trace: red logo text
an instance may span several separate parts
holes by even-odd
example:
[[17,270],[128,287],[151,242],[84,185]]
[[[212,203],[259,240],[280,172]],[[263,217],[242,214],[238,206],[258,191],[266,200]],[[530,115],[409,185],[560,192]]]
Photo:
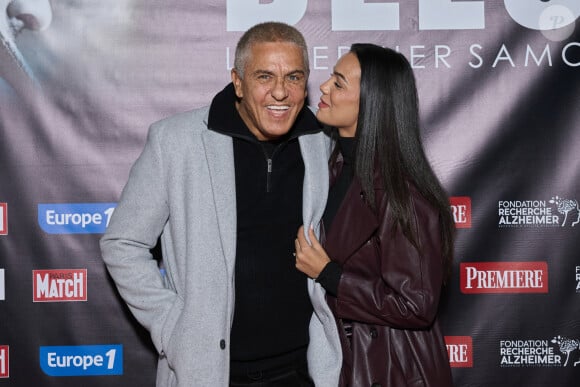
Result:
[[62,269],[60,270],[33,270],[33,302],[52,302],[75,301],[87,301],[87,269]]
[[471,368],[473,365],[473,349],[472,338],[469,336],[445,336],[445,340],[450,366],[453,368]]
[[9,346],[5,345],[0,345],[0,378],[8,378],[9,376]]
[[0,203],[0,235],[7,235],[8,233],[8,225],[7,212],[8,210],[7,203]]
[[546,262],[471,262],[471,263],[460,263],[460,284],[461,292],[466,294],[481,293],[548,293],[548,268]]
[[471,228],[471,201],[470,197],[463,196],[461,197],[450,197],[450,204],[456,228]]

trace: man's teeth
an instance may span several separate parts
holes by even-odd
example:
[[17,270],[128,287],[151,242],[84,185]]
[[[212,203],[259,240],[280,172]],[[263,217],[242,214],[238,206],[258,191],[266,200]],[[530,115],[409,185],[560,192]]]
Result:
[[287,106],[281,106],[271,105],[273,106],[268,106],[268,109],[273,110],[280,110],[280,111],[284,110],[288,110],[290,108]]

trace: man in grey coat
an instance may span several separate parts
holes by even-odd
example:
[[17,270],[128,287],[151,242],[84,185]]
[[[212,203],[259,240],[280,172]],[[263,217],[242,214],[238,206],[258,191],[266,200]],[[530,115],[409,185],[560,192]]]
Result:
[[[337,385],[342,360],[337,330],[320,285],[295,269],[294,240],[300,224],[311,226],[318,232],[328,190],[328,139],[305,104],[307,79],[309,73],[307,49],[303,36],[294,28],[282,23],[262,23],[249,29],[238,42],[231,84],[215,96],[210,106],[163,119],[151,126],[145,147],[135,164],[101,243],[103,259],[121,295],[138,321],[148,329],[159,355],[156,386],[315,386],[332,387]],[[161,243],[163,275],[151,252],[159,239]]]

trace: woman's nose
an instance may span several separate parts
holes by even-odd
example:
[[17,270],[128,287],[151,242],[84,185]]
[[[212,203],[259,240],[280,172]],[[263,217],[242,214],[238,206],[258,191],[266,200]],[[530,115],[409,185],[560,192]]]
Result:
[[10,18],[14,18],[20,20],[23,24],[22,28],[33,30],[44,30],[49,26],[52,20],[52,9],[49,0],[15,0],[8,5],[7,9],[7,13]]
[[332,79],[328,79],[328,80],[322,83],[319,88],[320,90],[323,94],[327,94],[328,93],[328,89],[329,83],[331,80]]

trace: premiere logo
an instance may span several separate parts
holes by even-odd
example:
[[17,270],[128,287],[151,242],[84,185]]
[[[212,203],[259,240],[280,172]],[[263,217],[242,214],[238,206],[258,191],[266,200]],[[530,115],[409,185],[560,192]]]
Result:
[[8,208],[7,203],[0,203],[0,235],[7,235],[8,233],[8,221],[7,216]]
[[0,345],[0,378],[8,378],[9,376],[9,346],[5,345]]
[[469,368],[473,367],[473,347],[472,338],[469,336],[445,336],[444,338],[451,368]]
[[450,197],[450,204],[456,228],[471,228],[471,197],[462,196],[460,197]]
[[580,293],[580,266],[576,266],[575,268],[575,272],[576,288],[576,292],[579,293]]
[[33,270],[33,302],[56,302],[79,301],[87,301],[87,269],[61,269],[59,270]]
[[122,345],[87,345],[85,346],[52,346],[40,347],[40,362],[41,368],[46,375],[59,377],[66,376],[87,376],[110,375],[123,375],[123,349]]
[[548,268],[546,262],[469,262],[467,263],[460,263],[460,289],[462,293],[467,294],[490,293],[548,293]]
[[81,234],[104,233],[116,206],[116,203],[70,203],[66,204],[38,204],[38,221],[40,226],[46,233],[53,234]]

